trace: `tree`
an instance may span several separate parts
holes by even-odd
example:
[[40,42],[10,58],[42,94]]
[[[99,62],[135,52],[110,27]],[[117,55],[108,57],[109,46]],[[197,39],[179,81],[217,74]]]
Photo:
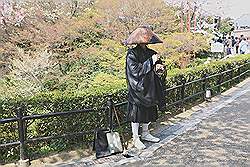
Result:
[[104,17],[103,24],[109,32],[108,33],[114,38],[118,40],[124,39],[129,34],[137,27],[141,25],[151,25],[157,33],[167,33],[172,32],[176,29],[177,19],[175,15],[175,11],[174,8],[167,6],[163,0],[146,0],[148,1],[140,0],[135,1],[133,0],[100,0],[96,3],[97,9],[101,12]]
[[233,25],[233,20],[230,18],[224,18],[226,19],[222,19],[220,24],[219,31],[224,34],[227,34],[233,31],[234,26]]

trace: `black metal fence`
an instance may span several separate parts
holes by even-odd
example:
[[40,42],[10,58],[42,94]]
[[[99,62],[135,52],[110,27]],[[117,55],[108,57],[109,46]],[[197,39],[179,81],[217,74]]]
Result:
[[[207,100],[205,95],[207,90],[211,90],[213,96],[219,94],[226,89],[225,86],[228,87],[232,86],[239,82],[243,79],[249,76],[249,62],[244,64],[232,69],[212,75],[205,75],[202,78],[188,82],[186,82],[184,78],[179,85],[166,89],[166,93],[169,94],[174,92],[177,94],[176,99],[167,99],[167,107],[171,107],[177,105],[184,107],[185,103],[189,100],[194,98],[203,100]],[[26,138],[25,131],[27,125],[27,121],[32,120],[54,117],[67,116],[77,114],[89,113],[98,111],[102,110],[105,111],[107,122],[106,126],[109,126],[110,120],[110,116],[113,109],[117,109],[119,112],[124,114],[123,117],[125,117],[126,109],[127,102],[125,102],[114,104],[111,97],[107,97],[107,104],[105,107],[97,109],[86,109],[78,110],[63,112],[58,112],[39,115],[24,115],[22,110],[19,110],[17,116],[13,118],[0,119],[0,124],[5,124],[13,122],[18,122],[18,133],[19,137],[18,141],[4,143],[0,144],[0,148],[2,147],[19,146],[20,153],[20,160],[26,159],[26,154],[27,144],[34,142],[44,141],[61,138],[68,138],[90,134],[94,134],[95,130],[94,128],[90,131],[74,132],[60,135],[31,138]],[[128,123],[126,120],[120,123],[123,125]],[[192,90],[189,88],[192,84],[197,86],[193,86]]]

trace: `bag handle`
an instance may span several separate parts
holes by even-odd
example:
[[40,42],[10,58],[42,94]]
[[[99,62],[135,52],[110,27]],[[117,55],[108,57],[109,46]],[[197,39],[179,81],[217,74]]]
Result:
[[[108,103],[109,109],[108,107],[109,111],[109,128],[112,133],[113,129],[113,111],[114,111],[116,119],[118,123],[119,128],[121,128],[121,124],[118,116],[117,111],[113,103],[111,95],[109,95],[108,98]],[[121,135],[122,139],[124,142],[125,144],[125,138],[122,132]],[[126,150],[128,146],[128,145],[123,144],[125,148]]]
[[[115,107],[113,107],[116,119],[118,123],[119,128],[121,128],[121,124],[118,116],[117,111]],[[121,135],[122,139],[124,142],[125,143],[125,138],[122,132]],[[124,148],[127,149],[128,147],[128,145],[127,144],[124,144]]]
[[113,107],[114,109],[112,98],[110,94],[108,97],[107,106],[108,104],[108,127],[111,132],[113,131]]

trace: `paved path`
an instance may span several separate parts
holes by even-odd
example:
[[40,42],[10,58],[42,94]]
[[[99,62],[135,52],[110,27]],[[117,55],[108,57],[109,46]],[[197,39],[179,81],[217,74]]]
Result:
[[176,138],[156,151],[152,157],[132,163],[129,163],[121,166],[125,167],[138,166],[190,166],[194,167],[209,166],[207,167],[216,166],[249,167],[250,165],[250,90],[248,92],[236,99],[231,103],[221,109],[208,119],[203,121],[192,130],[190,130],[186,133]]
[[250,77],[247,80],[219,96],[212,99],[212,102],[200,104],[187,111],[172,118],[166,122],[161,122],[161,126],[154,130],[155,135],[161,138],[161,142],[155,144],[147,143],[147,149],[141,152],[135,151],[135,156],[131,158],[125,158],[121,155],[117,155],[97,160],[89,158],[67,163],[56,164],[51,166],[67,167],[94,166],[108,167],[121,166],[125,167],[144,166],[184,166],[201,167],[205,166],[209,167],[216,166],[226,166],[239,167],[250,166]]

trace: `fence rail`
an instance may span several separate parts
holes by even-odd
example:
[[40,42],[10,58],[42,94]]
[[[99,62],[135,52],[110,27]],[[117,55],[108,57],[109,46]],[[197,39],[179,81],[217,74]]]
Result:
[[[112,109],[115,107],[121,107],[127,105],[127,101],[115,104],[113,104],[112,98],[108,96],[106,107],[101,108],[97,109],[89,109],[75,110],[64,112],[58,112],[39,115],[23,115],[23,111],[21,110],[18,111],[17,117],[12,118],[0,119],[0,124],[5,124],[13,122],[18,122],[18,133],[19,137],[18,141],[14,141],[0,144],[0,148],[3,147],[15,146],[19,145],[20,155],[20,160],[26,159],[26,147],[28,143],[37,142],[47,140],[62,138],[68,138],[90,134],[94,134],[95,130],[79,132],[75,132],[58,135],[52,136],[48,136],[32,138],[30,139],[25,137],[25,128],[27,121],[32,120],[53,117],[67,116],[67,115],[87,113],[91,112],[95,112],[99,110],[102,110],[106,112],[107,120],[107,124],[109,127],[113,126],[112,118]],[[223,85],[232,83],[236,81],[236,83],[240,82],[241,78],[248,76],[249,68],[242,70],[246,65],[248,68],[250,61],[240,66],[215,74],[211,75],[204,75],[204,77],[192,81],[186,82],[185,79],[182,79],[181,84],[165,89],[167,95],[170,91],[179,90],[180,98],[175,100],[170,103],[167,103],[167,108],[175,105],[179,105],[184,106],[186,101],[195,97],[200,96],[203,100],[207,100],[205,96],[207,90],[212,90],[212,92],[218,92],[212,94],[213,96],[221,93]],[[197,82],[201,82],[202,86],[202,90],[200,90],[190,95],[186,96],[186,90],[188,86],[194,84],[199,83]],[[216,85],[210,87],[209,84],[211,79],[215,78],[218,77],[217,82],[216,80]],[[226,80],[222,80],[225,76],[230,78]],[[121,123],[122,125],[127,123],[126,121]],[[236,71],[236,76],[234,76],[234,71]]]

